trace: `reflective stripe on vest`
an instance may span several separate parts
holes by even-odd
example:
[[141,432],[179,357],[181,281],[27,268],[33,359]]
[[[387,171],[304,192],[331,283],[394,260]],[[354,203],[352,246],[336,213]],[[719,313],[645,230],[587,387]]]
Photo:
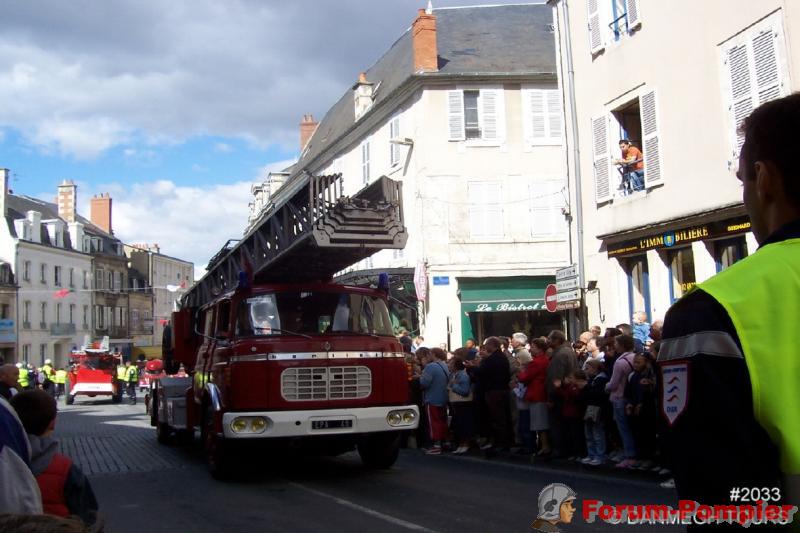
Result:
[[136,368],[132,366],[128,368],[127,373],[127,377],[126,381],[131,382],[136,382],[138,379],[138,372]]
[[725,308],[733,323],[741,343],[752,386],[754,415],[780,450],[781,468],[785,475],[800,475],[800,388],[796,383],[800,372],[800,360],[796,355],[796,343],[795,334],[800,323],[800,238],[765,245],[751,256],[740,261],[698,287],[714,298]]
[[68,457],[57,453],[45,470],[35,477],[40,488],[44,513],[64,517],[68,517],[70,513],[65,501],[64,489],[72,462]]

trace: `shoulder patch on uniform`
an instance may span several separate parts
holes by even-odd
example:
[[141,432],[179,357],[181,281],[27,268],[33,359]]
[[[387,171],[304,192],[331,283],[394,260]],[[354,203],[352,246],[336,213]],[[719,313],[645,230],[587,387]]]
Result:
[[724,357],[743,358],[743,354],[730,334],[723,331],[702,331],[679,337],[671,338],[662,340],[657,360],[660,362],[681,359],[686,359],[701,354]]
[[661,404],[662,412],[671,427],[679,417],[685,410],[688,404],[689,382],[689,367],[688,363],[661,364],[662,380],[662,399]]

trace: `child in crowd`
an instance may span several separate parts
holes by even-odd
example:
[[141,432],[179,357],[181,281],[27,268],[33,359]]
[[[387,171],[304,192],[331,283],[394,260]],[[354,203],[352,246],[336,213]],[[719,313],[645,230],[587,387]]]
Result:
[[640,352],[644,351],[644,347],[650,333],[650,325],[647,321],[647,314],[643,311],[637,311],[632,315],[633,325],[633,334],[635,345],[635,351]]
[[657,418],[655,392],[656,378],[651,362],[645,354],[636,354],[633,360],[633,371],[629,376],[625,391],[626,411],[630,421],[630,426],[633,433],[638,461],[638,469],[646,470],[653,467],[656,444],[656,426]]
[[580,398],[586,406],[584,417],[584,429],[587,451],[587,456],[580,462],[593,466],[602,465],[606,459],[606,438],[604,417],[609,410],[609,402],[605,387],[609,379],[603,368],[603,362],[597,358],[587,360],[585,371],[587,378],[586,384],[581,390]]
[[466,371],[463,358],[466,354],[460,354],[458,349],[455,357],[451,359],[452,371],[448,387],[448,397],[452,415],[451,426],[457,446],[453,453],[458,454],[466,453],[470,447],[470,443],[475,434],[475,421],[473,405],[473,398],[471,380]]
[[58,441],[52,436],[55,426],[57,408],[55,399],[43,390],[38,389],[22,392],[14,396],[10,402],[16,411],[28,435],[31,447],[31,468],[38,482],[42,496],[44,513],[64,517],[75,515],[88,525],[93,525],[97,520],[98,505],[89,481],[80,469],[66,456],[58,453]]
[[582,458],[585,440],[583,428],[584,406],[580,398],[581,390],[586,384],[586,374],[581,370],[576,370],[562,381],[556,380],[556,394],[561,398],[565,440],[565,453],[571,461]]

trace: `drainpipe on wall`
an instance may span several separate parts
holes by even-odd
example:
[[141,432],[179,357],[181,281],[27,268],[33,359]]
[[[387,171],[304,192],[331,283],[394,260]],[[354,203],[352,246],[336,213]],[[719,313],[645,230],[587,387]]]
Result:
[[584,292],[586,285],[584,250],[584,233],[582,195],[582,186],[578,129],[578,122],[576,110],[574,66],[573,67],[569,17],[569,8],[567,0],[556,0],[555,10],[561,10],[561,15],[557,18],[564,23],[558,25],[559,37],[564,43],[563,50],[559,42],[559,49],[566,64],[568,89],[566,92],[567,104],[571,118],[571,137],[573,157],[573,171],[575,187],[575,217],[577,240],[577,261],[579,285],[582,292],[583,306],[574,313],[578,316],[578,331],[584,331],[588,328]]

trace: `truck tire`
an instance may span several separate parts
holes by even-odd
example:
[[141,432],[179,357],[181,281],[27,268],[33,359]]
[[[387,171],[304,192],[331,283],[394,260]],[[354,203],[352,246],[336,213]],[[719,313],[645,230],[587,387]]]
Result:
[[207,466],[209,471],[213,478],[221,481],[233,479],[235,470],[234,465],[234,457],[230,450],[231,446],[229,442],[222,436],[216,434],[214,426],[214,412],[212,407],[208,405],[205,410],[205,414],[203,422],[203,443]]
[[75,397],[68,392],[65,395],[65,404],[68,405],[73,405]]
[[166,445],[170,443],[170,438],[171,434],[169,424],[162,422],[158,422],[156,426],[156,434],[158,443]]
[[384,432],[369,435],[359,442],[357,448],[363,464],[368,468],[377,469],[388,469],[395,463],[399,455],[399,435],[395,432]]

